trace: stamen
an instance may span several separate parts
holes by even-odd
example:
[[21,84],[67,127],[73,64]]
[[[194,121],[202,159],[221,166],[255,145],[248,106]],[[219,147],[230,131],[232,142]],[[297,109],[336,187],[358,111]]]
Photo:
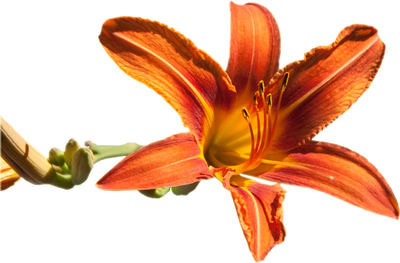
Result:
[[276,126],[280,110],[280,107],[282,102],[283,94],[286,89],[288,83],[289,77],[289,72],[285,72],[284,75],[280,93],[277,105],[276,110],[274,121],[272,125],[271,135],[268,142],[268,146],[267,146],[268,148],[271,142]]
[[[255,153],[256,148],[256,144],[254,134],[253,128],[251,122],[250,115],[246,107],[243,107],[242,109],[242,113],[243,117],[248,123],[249,128],[250,132],[251,139],[251,143],[250,158],[246,161],[236,166],[235,167],[234,169],[240,173],[241,172],[247,169],[245,168],[252,162],[249,160],[253,159],[253,157]],[[257,123],[258,127],[257,142],[259,139],[259,132],[260,134],[259,127],[259,123]],[[257,117],[259,119],[258,115],[258,111],[256,111]]]
[[289,77],[289,75],[290,77],[289,72],[285,72],[284,75],[282,84],[281,89],[283,91],[285,91],[286,88],[288,83]]
[[254,93],[253,98],[253,103],[256,109],[258,110],[258,98],[257,93]]
[[267,96],[267,100],[268,110],[270,110],[272,106],[272,95],[270,92]]
[[250,132],[251,140],[251,149],[250,156],[252,156],[254,154],[255,146],[254,134],[253,129],[251,123],[250,116],[246,108],[244,107],[242,110],[243,115],[246,120],[248,123],[249,128]]
[[264,153],[266,152],[269,139],[271,136],[271,117],[272,99],[272,95],[273,94],[269,93],[266,98],[267,102],[267,108],[264,115],[263,140],[259,149],[259,159],[263,157]]
[[256,113],[257,123],[257,140],[255,148],[257,150],[259,146],[261,137],[260,134],[261,136],[260,125],[260,120],[259,113],[260,109],[257,109]]
[[268,109],[264,109],[263,114],[263,126],[262,139],[259,147],[257,150],[258,154],[256,159],[257,161],[260,157],[260,153],[261,153],[264,151],[268,136],[269,136],[269,131],[268,133],[269,127],[269,111]]
[[263,80],[262,80],[260,81],[259,81],[258,85],[260,94],[262,97],[265,91],[265,84]]
[[242,109],[242,114],[244,118],[248,121],[249,121],[250,116],[246,108],[244,106]]
[[256,117],[257,125],[257,133],[255,145],[254,148],[256,153],[260,145],[261,139],[261,134],[260,115],[260,111],[264,111],[265,105],[264,98],[260,97],[260,91],[258,91],[253,94],[253,99]]

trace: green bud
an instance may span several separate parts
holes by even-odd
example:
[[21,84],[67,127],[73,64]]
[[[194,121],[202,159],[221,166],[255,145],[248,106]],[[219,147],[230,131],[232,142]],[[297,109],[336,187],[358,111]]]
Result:
[[79,144],[74,139],[70,139],[66,145],[65,148],[64,157],[65,161],[69,167],[70,166],[71,166],[72,159],[74,154],[79,148]]
[[172,187],[172,192],[176,195],[187,195],[195,189],[199,183],[199,181],[197,182],[185,185],[178,186],[174,187]]
[[71,170],[69,166],[65,163],[60,167],[61,169],[61,171],[60,172],[65,175],[66,174],[71,174]]
[[83,183],[88,177],[92,168],[94,163],[94,158],[93,154],[91,150],[86,148],[80,148],[74,153],[71,164],[71,178],[74,185],[78,185]]
[[52,148],[49,152],[49,157],[48,159],[50,163],[61,167],[64,163],[65,162],[64,157],[64,152],[58,148]]
[[170,187],[163,187],[161,188],[145,190],[139,190],[139,192],[148,197],[155,198],[160,198],[162,197],[170,191]]

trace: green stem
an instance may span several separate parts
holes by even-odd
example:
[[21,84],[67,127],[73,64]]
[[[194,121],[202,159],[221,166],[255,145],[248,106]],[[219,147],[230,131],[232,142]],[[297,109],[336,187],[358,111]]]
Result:
[[74,187],[74,185],[71,178],[71,175],[65,174],[55,173],[50,182],[49,183],[49,184],[65,189],[70,189]]
[[130,154],[138,150],[141,146],[135,143],[128,143],[121,145],[97,145],[90,141],[89,141],[84,144],[90,148],[91,149],[94,155],[94,163],[104,159],[116,157],[125,156]]

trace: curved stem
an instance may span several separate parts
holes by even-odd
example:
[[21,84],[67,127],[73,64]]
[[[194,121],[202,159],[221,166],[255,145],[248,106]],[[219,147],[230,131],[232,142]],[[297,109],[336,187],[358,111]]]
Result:
[[125,156],[130,154],[138,150],[142,146],[135,143],[128,143],[120,145],[97,145],[90,141],[88,141],[84,144],[90,148],[91,149],[94,155],[94,163],[104,159],[116,157]]

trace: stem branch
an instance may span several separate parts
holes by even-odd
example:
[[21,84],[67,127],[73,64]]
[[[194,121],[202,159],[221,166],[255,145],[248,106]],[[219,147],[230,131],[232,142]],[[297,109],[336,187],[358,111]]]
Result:
[[130,154],[138,150],[141,146],[135,143],[128,143],[120,145],[97,145],[90,141],[88,141],[84,144],[90,148],[91,149],[94,155],[94,163],[104,159],[116,157],[125,156]]

